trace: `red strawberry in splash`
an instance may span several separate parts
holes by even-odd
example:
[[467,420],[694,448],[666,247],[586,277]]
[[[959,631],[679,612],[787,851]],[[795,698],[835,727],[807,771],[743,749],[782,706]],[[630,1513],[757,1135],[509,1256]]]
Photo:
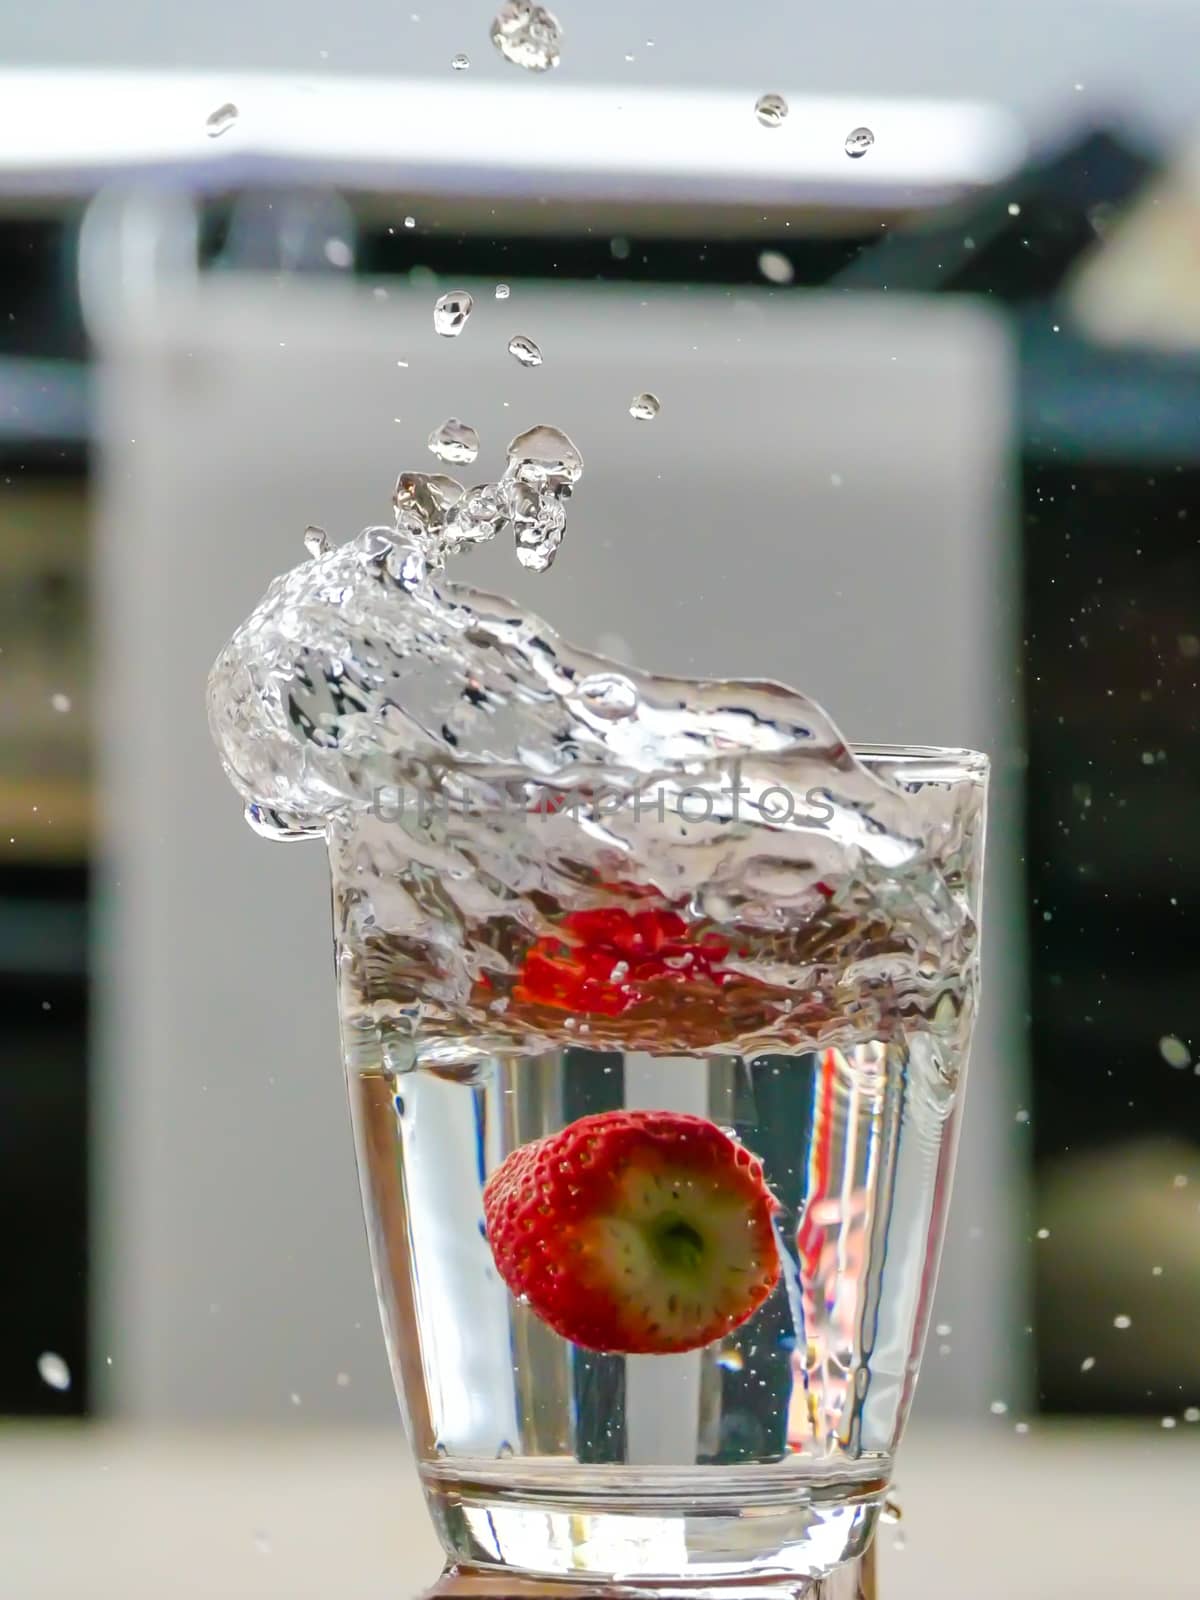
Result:
[[776,1286],[781,1268],[771,1219],[776,1208],[759,1160],[709,1120],[666,1111],[622,1111],[585,1116],[553,1135],[518,1148],[492,1175],[483,1193],[486,1228],[497,1268],[508,1287],[564,1338],[591,1350],[628,1353],[667,1353],[696,1349],[717,1340],[750,1318]]

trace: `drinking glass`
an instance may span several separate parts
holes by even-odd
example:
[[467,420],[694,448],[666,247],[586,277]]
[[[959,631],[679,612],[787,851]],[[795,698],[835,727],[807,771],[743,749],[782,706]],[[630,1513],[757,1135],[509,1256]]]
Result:
[[[988,764],[984,756],[960,749],[855,747],[857,760],[925,817],[938,873],[879,874],[848,909],[831,900],[786,950],[797,1001],[819,1017],[804,1048],[722,1051],[719,1006],[698,1030],[688,1009],[666,1005],[655,1037],[642,1026],[624,1042],[609,1013],[562,1004],[535,1054],[513,1047],[509,990],[484,971],[482,1015],[496,1017],[497,1031],[469,1037],[436,1017],[445,942],[461,946],[463,916],[494,929],[498,971],[516,971],[535,932],[505,916],[504,885],[481,881],[448,895],[440,829],[455,823],[380,805],[340,814],[328,828],[343,1047],[371,1254],[391,1368],[431,1514],[451,1565],[501,1580],[510,1595],[525,1581],[637,1587],[786,1585],[788,1594],[833,1593],[823,1582],[866,1551],[887,1493],[920,1365],[946,1219],[977,986],[979,901]],[[666,1355],[597,1351],[569,1342],[499,1277],[485,1225],[484,1185],[515,1150],[596,1114],[633,1110],[683,1113],[713,1122],[759,1159],[777,1206],[773,1219],[782,1271],[775,1289],[746,1322],[704,1347]],[[892,913],[901,888],[928,928],[959,930],[928,946]],[[729,1014],[753,1002],[753,975],[728,989]],[[541,919],[552,924],[563,908],[543,897]],[[771,885],[762,885],[759,922],[771,912]],[[902,957],[916,982],[893,982]]]

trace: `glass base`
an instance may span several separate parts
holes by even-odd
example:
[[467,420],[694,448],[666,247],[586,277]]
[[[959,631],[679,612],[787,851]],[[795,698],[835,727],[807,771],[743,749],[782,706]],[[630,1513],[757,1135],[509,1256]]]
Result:
[[709,1600],[877,1600],[873,1545],[857,1558],[847,1562],[823,1578],[807,1580],[768,1575],[695,1582],[675,1578],[657,1581],[634,1578],[592,1584],[577,1577],[558,1579],[528,1578],[464,1564],[448,1566],[437,1584],[420,1600],[586,1600],[603,1596],[605,1600]]
[[659,1596],[673,1585],[694,1594],[698,1587],[739,1594],[743,1584],[757,1596],[766,1588],[788,1596],[827,1594],[815,1584],[863,1556],[875,1528],[886,1486],[879,1483],[765,1490],[756,1495],[742,1478],[723,1495],[708,1485],[701,1495],[693,1485],[678,1485],[670,1493],[648,1483],[640,1496],[625,1486],[619,1495],[540,1492],[526,1481],[519,1487],[429,1471],[423,1473],[425,1492],[435,1526],[450,1559],[466,1569],[490,1573],[501,1588],[527,1579],[537,1585],[562,1579],[577,1596],[580,1583],[622,1589],[645,1588]]

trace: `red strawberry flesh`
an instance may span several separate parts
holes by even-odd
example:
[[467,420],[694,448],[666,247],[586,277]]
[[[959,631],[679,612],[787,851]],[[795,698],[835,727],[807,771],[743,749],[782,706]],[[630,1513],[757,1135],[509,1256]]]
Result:
[[577,1120],[557,1133],[519,1148],[493,1173],[484,1191],[485,1223],[496,1266],[508,1287],[564,1338],[591,1350],[628,1353],[666,1353],[697,1349],[720,1338],[750,1318],[775,1287],[780,1269],[772,1218],[776,1205],[756,1157],[707,1119],[665,1111],[604,1112]]

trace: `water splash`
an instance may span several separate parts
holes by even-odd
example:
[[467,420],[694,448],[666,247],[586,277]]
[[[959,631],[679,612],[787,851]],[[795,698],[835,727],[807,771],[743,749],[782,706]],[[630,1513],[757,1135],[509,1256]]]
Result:
[[545,72],[558,66],[563,32],[557,17],[547,9],[528,0],[510,0],[497,13],[491,25],[490,36],[494,45],[509,63],[532,72]]

